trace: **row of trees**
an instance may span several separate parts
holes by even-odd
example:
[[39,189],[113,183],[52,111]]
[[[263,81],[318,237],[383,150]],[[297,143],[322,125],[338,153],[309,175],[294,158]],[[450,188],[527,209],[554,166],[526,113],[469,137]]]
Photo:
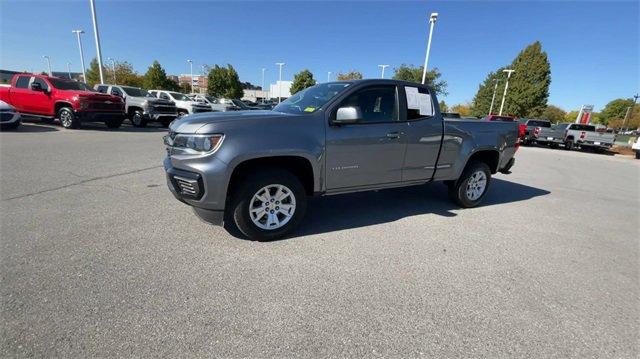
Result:
[[[116,82],[121,85],[137,87],[148,89],[160,89],[187,92],[191,90],[188,84],[180,84],[167,76],[166,72],[158,61],[154,61],[145,74],[141,75],[134,70],[132,65],[128,62],[116,62],[114,68],[108,68],[103,66],[103,74],[105,82],[110,83],[114,82],[114,72]],[[86,72],[86,83],[91,86],[100,83],[99,69],[98,60],[94,58],[91,62],[89,67]]]

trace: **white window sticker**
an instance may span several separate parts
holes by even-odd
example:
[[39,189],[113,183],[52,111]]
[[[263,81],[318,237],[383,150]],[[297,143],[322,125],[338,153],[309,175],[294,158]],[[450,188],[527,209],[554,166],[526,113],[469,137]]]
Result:
[[423,116],[432,116],[433,114],[433,108],[431,100],[431,96],[429,94],[425,94],[419,93],[417,97],[418,97],[419,110],[419,114]]
[[407,108],[410,109],[418,109],[420,108],[419,104],[418,95],[419,95],[418,88],[414,87],[405,87],[405,90],[407,98]]

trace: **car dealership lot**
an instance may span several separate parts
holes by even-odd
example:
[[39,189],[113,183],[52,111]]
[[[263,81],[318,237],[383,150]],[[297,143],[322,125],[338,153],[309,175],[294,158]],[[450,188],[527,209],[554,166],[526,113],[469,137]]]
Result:
[[0,287],[2,321],[0,356],[140,356],[144,355],[250,357],[283,356],[449,356],[632,357],[638,355],[640,227],[639,196],[640,162],[624,157],[537,148],[521,148],[512,175],[497,175],[482,206],[461,211],[449,202],[443,184],[312,199],[304,224],[294,237],[271,243],[251,242],[231,236],[224,229],[203,224],[167,190],[161,165],[163,128],[135,129],[127,125],[116,131],[89,124],[81,132],[26,122],[18,131],[0,133],[1,206]]

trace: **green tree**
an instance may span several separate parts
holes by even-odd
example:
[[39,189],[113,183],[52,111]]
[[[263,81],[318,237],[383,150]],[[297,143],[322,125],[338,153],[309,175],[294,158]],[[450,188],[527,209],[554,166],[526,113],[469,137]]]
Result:
[[[98,65],[97,58],[93,58],[90,63],[89,67],[86,71],[86,83],[92,88],[95,84],[99,84],[100,82],[99,66]],[[103,65],[103,76],[108,75],[107,70]],[[108,78],[109,77],[105,78],[105,82],[108,82]]]
[[[137,87],[143,87],[144,78],[140,75],[134,70],[132,65],[128,62],[124,61],[125,62],[116,62],[115,70],[116,76],[116,80],[117,84],[121,85]],[[110,82],[113,78],[113,69],[110,68],[107,77],[104,81]]]
[[335,78],[339,81],[354,80],[359,80],[363,79],[363,76],[361,72],[353,70],[350,71],[346,73],[338,73]]
[[175,90],[174,82],[170,80],[167,76],[165,71],[162,67],[158,61],[154,60],[152,64],[148,69],[144,76],[143,82],[144,88],[149,89]]
[[441,112],[448,112],[449,109],[447,105],[444,100],[441,100],[439,103],[439,107]]
[[184,93],[191,93],[191,84],[188,82],[182,82],[179,84],[179,88],[178,91]]
[[[611,121],[617,119],[624,119],[626,115],[628,109],[634,105],[633,99],[624,99],[621,98],[610,101],[600,113],[599,118],[602,124],[607,125]],[[638,110],[637,107],[634,112]]]
[[464,117],[472,115],[471,114],[471,107],[473,107],[469,104],[457,104],[453,106],[452,106],[450,110],[455,113],[459,113],[460,115]]
[[235,99],[236,98],[241,98],[243,94],[242,84],[235,69],[229,63],[226,68],[215,65],[209,70],[208,77],[207,93],[211,96]]
[[[413,65],[403,64],[394,69],[394,74],[392,78],[396,80],[400,80],[418,83],[422,83],[423,66],[417,67]],[[437,95],[446,95],[447,82],[441,79],[441,74],[437,68],[432,69],[434,70],[428,70],[426,74],[425,81],[428,86],[434,90]]]
[[574,122],[576,119],[579,113],[579,111],[573,110],[568,112],[567,112],[564,117],[564,121],[567,122]]
[[[515,71],[509,80],[509,87],[504,107],[503,114],[508,114],[526,118],[535,118],[540,117],[547,106],[551,76],[550,64],[546,52],[542,51],[542,46],[540,42],[536,41],[521,51],[508,67]],[[497,79],[500,81],[496,93],[493,113],[497,113],[501,104],[503,91],[507,75],[502,71],[506,67],[502,67],[494,72],[490,72],[480,86],[473,100],[473,115],[482,116],[488,114]]]
[[553,122],[551,123],[556,123],[563,122],[566,114],[566,112],[560,108],[556,106],[552,105],[548,105],[542,113],[540,117],[547,120]]
[[294,76],[294,80],[290,90],[291,94],[292,95],[304,89],[315,85],[316,83],[315,78],[314,80],[313,75],[308,69],[304,69],[298,73]]

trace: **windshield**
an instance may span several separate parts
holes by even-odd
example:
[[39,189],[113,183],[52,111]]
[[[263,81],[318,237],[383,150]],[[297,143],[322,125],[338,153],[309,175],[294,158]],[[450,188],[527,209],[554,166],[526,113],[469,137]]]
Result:
[[217,103],[217,99],[211,96],[204,96],[208,102],[209,101],[211,103]]
[[233,99],[231,101],[237,106],[243,109],[249,109],[249,107],[243,102],[239,100]]
[[91,89],[84,83],[75,81],[58,79],[54,78],[49,78],[49,80],[55,88],[62,90],[75,90],[88,91],[95,92]]
[[296,114],[305,113],[313,113],[350,85],[350,83],[341,82],[343,83],[325,83],[313,86],[295,94],[275,107],[274,111]]
[[123,91],[129,96],[138,97],[154,97],[149,93],[143,89],[131,87],[122,87]]
[[176,100],[181,101],[192,101],[189,97],[183,94],[179,93],[171,92],[171,96]]

